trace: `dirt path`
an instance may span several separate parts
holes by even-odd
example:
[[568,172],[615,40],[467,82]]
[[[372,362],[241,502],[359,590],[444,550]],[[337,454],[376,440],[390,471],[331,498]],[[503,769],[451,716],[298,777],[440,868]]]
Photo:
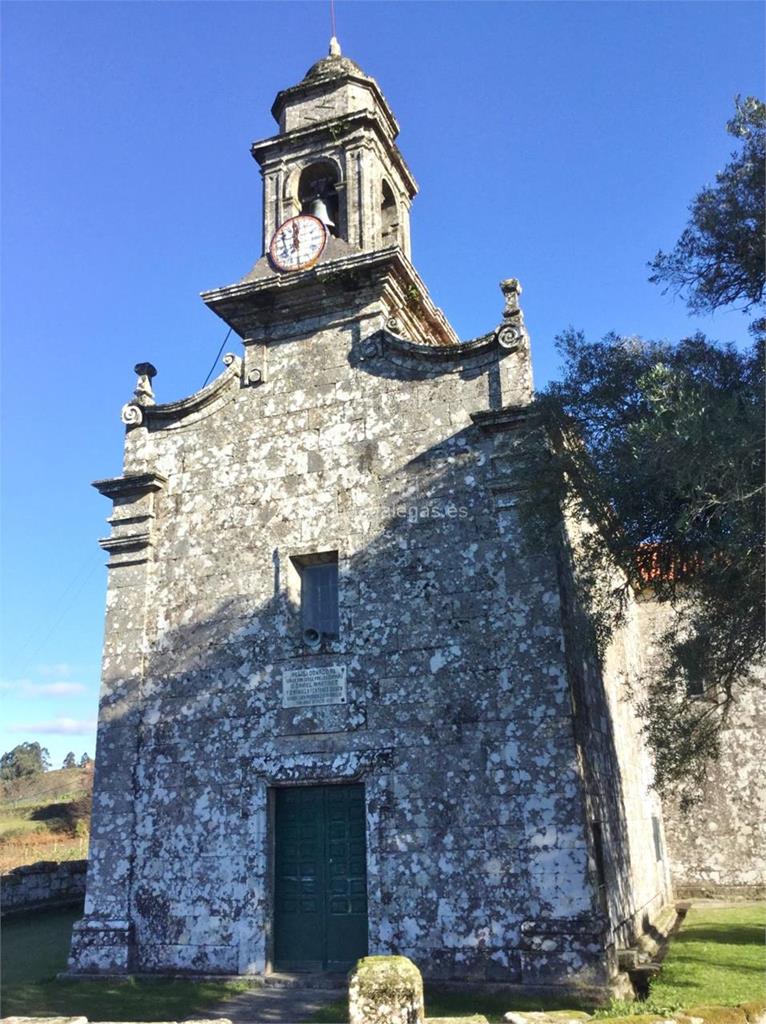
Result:
[[343,997],[343,991],[312,989],[281,988],[266,986],[265,987],[241,992],[198,1017],[208,1019],[227,1018],[236,1024],[310,1024],[314,1013],[320,1008]]

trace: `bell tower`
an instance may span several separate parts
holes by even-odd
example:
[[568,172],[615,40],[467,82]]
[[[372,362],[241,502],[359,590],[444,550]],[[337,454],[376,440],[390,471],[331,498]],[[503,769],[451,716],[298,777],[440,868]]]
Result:
[[331,39],[329,55],[314,64],[299,83],[278,93],[271,111],[279,126],[279,134],[253,144],[251,152],[261,169],[264,186],[263,215],[263,249],[265,253],[275,231],[285,220],[303,213],[312,213],[325,223],[330,233],[363,253],[398,246],[410,260],[409,208],[418,188],[395,142],[400,128],[376,81],[364,73],[355,62],[343,56],[336,38]]
[[328,55],[315,63],[298,84],[278,92],[271,111],[280,128],[276,135],[254,143],[250,149],[263,177],[263,231],[261,255],[250,271],[237,283],[207,291],[201,296],[208,306],[241,336],[247,352],[275,340],[315,332],[341,319],[354,320],[369,333],[382,329],[422,345],[458,345],[458,338],[441,310],[436,307],[411,262],[409,210],[418,187],[395,142],[400,128],[377,82],[346,56],[333,36]]

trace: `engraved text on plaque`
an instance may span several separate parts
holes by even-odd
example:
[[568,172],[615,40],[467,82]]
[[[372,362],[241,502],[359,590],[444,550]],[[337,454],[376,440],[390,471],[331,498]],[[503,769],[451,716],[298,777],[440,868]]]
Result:
[[346,665],[332,665],[298,669],[285,669],[282,674],[282,708],[322,705],[344,704],[347,702]]

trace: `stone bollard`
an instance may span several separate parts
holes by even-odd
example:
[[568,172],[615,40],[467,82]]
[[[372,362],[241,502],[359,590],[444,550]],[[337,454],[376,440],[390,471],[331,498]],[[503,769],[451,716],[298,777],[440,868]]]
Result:
[[349,984],[349,1024],[424,1024],[424,1003],[422,978],[419,970],[408,958],[400,956],[371,956],[360,960],[351,974]]

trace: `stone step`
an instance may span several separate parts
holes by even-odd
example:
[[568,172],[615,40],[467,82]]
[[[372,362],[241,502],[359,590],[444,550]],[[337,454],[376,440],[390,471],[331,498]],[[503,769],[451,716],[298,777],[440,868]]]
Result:
[[343,974],[324,972],[312,972],[300,973],[274,972],[263,977],[264,987],[309,990],[344,991],[347,987],[347,977]]

